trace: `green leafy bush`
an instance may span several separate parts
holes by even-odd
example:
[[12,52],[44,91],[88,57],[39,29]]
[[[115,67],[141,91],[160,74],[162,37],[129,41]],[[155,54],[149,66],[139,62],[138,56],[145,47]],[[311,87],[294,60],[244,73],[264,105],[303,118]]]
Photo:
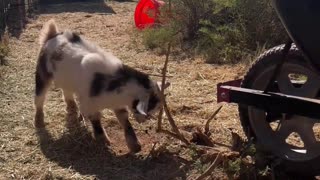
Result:
[[159,28],[155,29],[151,28],[144,30],[143,37],[142,42],[143,40],[143,43],[147,48],[152,50],[157,49],[159,54],[164,54],[166,51],[168,42],[169,42],[173,39],[176,43],[177,39],[175,36],[175,32],[173,28],[163,27],[161,28]]
[[284,30],[276,14],[268,0],[176,0],[172,0],[172,7],[170,12],[167,5],[162,10],[160,21],[165,22],[163,25],[157,28],[146,30],[143,35],[144,41],[144,45],[148,48],[153,49],[157,47],[162,47],[169,41],[173,41],[183,49],[187,45],[189,51],[193,50],[199,54],[204,56],[209,63],[236,63],[256,52],[258,47],[264,46],[268,48],[284,42],[286,35]]

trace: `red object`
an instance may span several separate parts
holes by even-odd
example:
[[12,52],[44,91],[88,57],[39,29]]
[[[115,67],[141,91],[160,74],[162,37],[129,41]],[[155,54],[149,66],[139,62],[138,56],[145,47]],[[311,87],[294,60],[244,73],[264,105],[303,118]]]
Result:
[[136,7],[134,16],[135,24],[138,29],[143,29],[147,27],[152,27],[155,23],[159,13],[159,4],[156,2],[152,0],[140,0]]

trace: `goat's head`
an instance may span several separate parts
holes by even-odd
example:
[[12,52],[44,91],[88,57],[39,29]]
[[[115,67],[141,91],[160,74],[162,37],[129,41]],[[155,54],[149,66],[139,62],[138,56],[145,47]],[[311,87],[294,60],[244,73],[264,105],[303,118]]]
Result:
[[[152,87],[147,93],[145,97],[138,100],[138,99],[133,102],[133,107],[132,105],[133,111],[133,113],[135,118],[139,123],[144,122],[151,117],[154,113],[158,112],[161,107],[163,104],[162,98],[161,97],[161,93],[162,83],[160,82],[153,82],[151,87]],[[165,88],[169,87],[170,85],[170,83],[166,83],[164,87]]]

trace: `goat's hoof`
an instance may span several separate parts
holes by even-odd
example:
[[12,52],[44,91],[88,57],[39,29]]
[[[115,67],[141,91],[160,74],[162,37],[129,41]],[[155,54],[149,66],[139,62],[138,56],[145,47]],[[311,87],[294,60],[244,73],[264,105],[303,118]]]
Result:
[[134,143],[136,144],[132,144],[129,146],[127,147],[129,148],[131,153],[137,153],[141,151],[141,145],[138,143]]
[[45,127],[44,118],[44,113],[41,111],[37,111],[35,117],[34,126],[37,128],[43,128]]

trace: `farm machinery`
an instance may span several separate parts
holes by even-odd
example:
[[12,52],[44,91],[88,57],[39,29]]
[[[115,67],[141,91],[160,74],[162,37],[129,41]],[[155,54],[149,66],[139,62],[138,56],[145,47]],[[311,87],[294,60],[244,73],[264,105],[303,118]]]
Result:
[[270,49],[260,55],[255,62],[247,72],[243,79],[226,82],[218,84],[218,102],[237,103],[241,124],[246,135],[267,152],[271,153],[280,159],[280,163],[286,170],[297,173],[312,175],[320,174],[320,72],[320,31],[320,1],[310,0],[272,0],[273,5],[289,37],[285,44]]

